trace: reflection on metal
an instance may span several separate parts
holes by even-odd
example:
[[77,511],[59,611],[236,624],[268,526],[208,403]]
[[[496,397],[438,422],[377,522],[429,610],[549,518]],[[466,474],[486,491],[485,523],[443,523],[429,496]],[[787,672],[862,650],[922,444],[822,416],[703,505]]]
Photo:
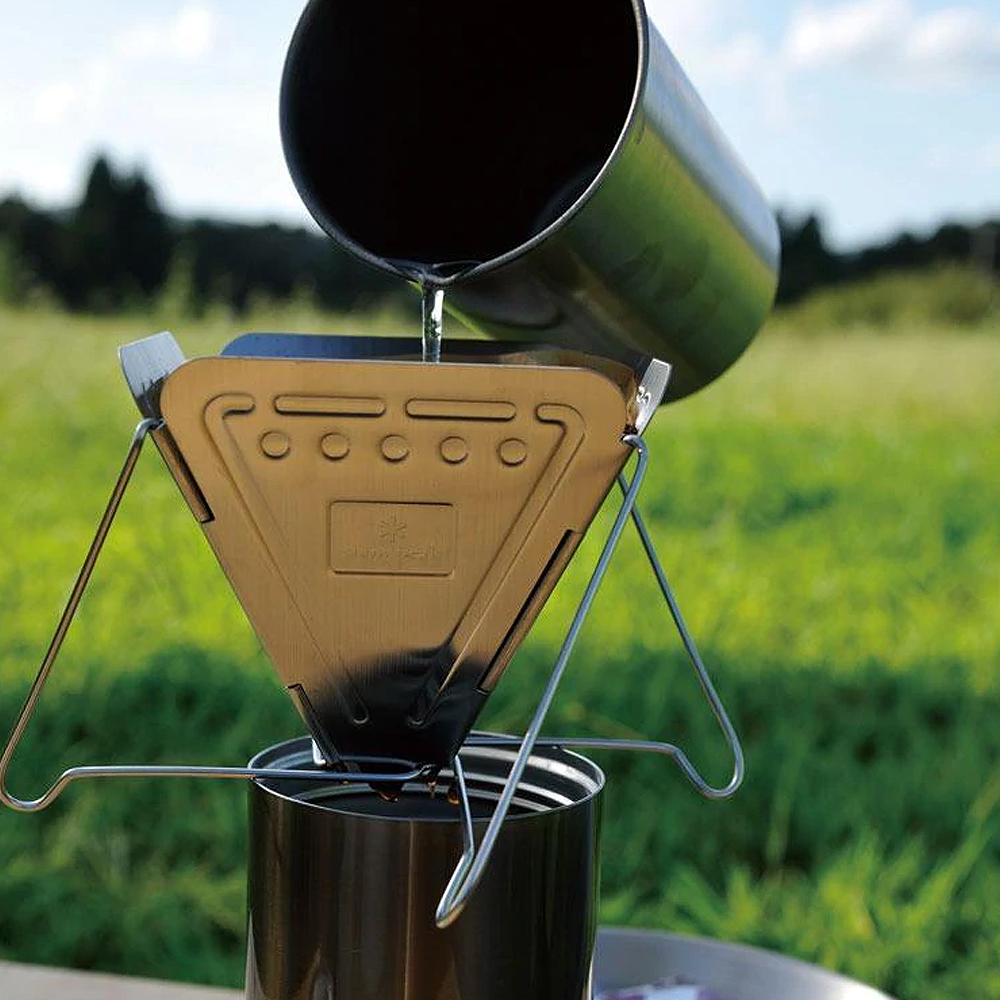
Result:
[[[514,804],[516,815],[502,832],[490,869],[461,920],[443,931],[434,925],[434,906],[463,843],[482,830],[494,803],[506,784],[515,752],[508,748],[478,747],[462,749],[455,770],[443,769],[434,793],[424,784],[406,785],[390,803],[360,784],[335,788],[265,778],[250,787],[247,1000],[355,1000],[359,997],[425,1000],[583,1000],[589,978],[599,896],[598,851],[604,778],[597,765],[561,749],[534,752]],[[307,741],[299,739],[267,750],[252,763],[269,769],[307,766],[311,757]],[[448,787],[455,779],[466,789],[457,805]]]
[[[282,139],[291,176],[317,223],[350,253],[388,271],[417,280],[431,271],[447,290],[448,308],[474,329],[495,337],[563,344],[640,367],[651,355],[675,368],[668,399],[680,397],[714,380],[740,356],[770,311],[777,282],[780,237],[773,213],[638,0],[611,0],[581,8],[576,0],[508,0],[501,20],[490,6],[451,0],[409,7],[386,19],[377,6],[344,0],[312,0],[303,14],[289,51],[281,93]],[[448,153],[426,149],[427,114]],[[441,261],[462,262],[443,275]]]

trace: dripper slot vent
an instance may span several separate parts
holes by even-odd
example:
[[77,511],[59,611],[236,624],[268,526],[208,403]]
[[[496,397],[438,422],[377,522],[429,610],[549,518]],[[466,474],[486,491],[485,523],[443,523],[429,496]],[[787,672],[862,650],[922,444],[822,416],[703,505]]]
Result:
[[547,600],[573,555],[582,538],[581,533],[567,530],[557,545],[544,570],[525,602],[478,687],[484,694],[492,691],[517,648]]

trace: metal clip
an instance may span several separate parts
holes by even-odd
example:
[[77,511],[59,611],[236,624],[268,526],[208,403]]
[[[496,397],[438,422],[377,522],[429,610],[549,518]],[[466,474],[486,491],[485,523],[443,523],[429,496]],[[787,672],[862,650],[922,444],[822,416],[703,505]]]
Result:
[[673,368],[667,363],[653,358],[648,364],[641,378],[637,393],[635,426],[638,434],[643,434],[662,401],[669,383]]

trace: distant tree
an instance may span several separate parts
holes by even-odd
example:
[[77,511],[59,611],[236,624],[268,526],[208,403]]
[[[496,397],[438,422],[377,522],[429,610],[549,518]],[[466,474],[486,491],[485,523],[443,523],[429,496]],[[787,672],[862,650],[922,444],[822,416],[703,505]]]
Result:
[[99,156],[91,167],[81,200],[64,231],[62,240],[64,271],[60,292],[70,307],[118,308],[135,299],[148,299],[163,285],[169,268],[173,242],[169,221],[159,208],[151,185],[139,171],[126,175],[117,174],[106,157]]
[[974,266],[985,273],[1000,275],[1000,221],[985,222],[973,230],[970,235],[970,258]]
[[284,301],[304,287],[313,289],[317,303],[328,309],[344,310],[365,308],[407,291],[400,282],[350,257],[327,238],[306,232],[273,224],[254,226],[200,219],[180,226],[179,233],[190,261],[193,298],[199,310],[221,298],[237,313],[244,312],[254,296]]
[[193,258],[189,245],[183,241],[175,245],[167,276],[156,297],[156,308],[159,313],[174,320],[197,315],[199,306],[195,292]]
[[29,285],[26,271],[20,257],[20,252],[11,239],[6,236],[0,236],[0,302],[10,304],[18,304],[23,301],[27,293]]
[[137,171],[125,181],[121,193],[118,222],[117,237],[125,253],[130,255],[128,271],[144,297],[151,296],[165,281],[171,262],[174,246],[174,238],[168,218],[160,209],[153,188],[141,172]]
[[26,292],[38,286],[56,287],[61,273],[59,255],[60,225],[52,215],[34,208],[18,197],[12,197],[0,202],[0,236],[6,244],[8,254],[17,260],[19,282]]
[[797,300],[814,287],[835,283],[843,278],[843,268],[840,259],[827,247],[820,217],[810,213],[800,220],[793,219],[784,212],[779,212],[778,217],[782,248],[782,266],[778,294],[778,302],[791,302]]

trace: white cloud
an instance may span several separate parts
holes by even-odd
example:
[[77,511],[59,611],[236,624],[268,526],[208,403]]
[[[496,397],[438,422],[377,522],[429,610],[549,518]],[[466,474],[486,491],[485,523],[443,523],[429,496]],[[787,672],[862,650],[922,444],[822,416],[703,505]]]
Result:
[[169,35],[169,47],[171,52],[178,57],[188,59],[202,57],[210,51],[215,37],[216,25],[213,13],[206,5],[198,3],[184,5],[171,27]]
[[81,96],[79,89],[68,81],[62,80],[45,85],[37,94],[35,98],[33,108],[35,120],[40,124],[46,126],[53,126],[62,123],[73,109],[79,102]]
[[117,73],[114,63],[105,57],[94,57],[84,63],[74,81],[62,78],[46,83],[36,93],[31,106],[35,123],[45,127],[52,127],[64,124],[71,115],[95,111],[115,81]]
[[114,41],[114,53],[119,59],[133,61],[147,61],[153,59],[181,59],[188,60],[201,58],[211,50],[217,31],[216,18],[211,8],[203,2],[185,3],[171,20],[160,22],[142,22],[134,24],[120,33]]
[[958,146],[954,144],[940,144],[929,149],[922,158],[924,166],[938,178],[948,183],[954,183],[956,177],[988,178],[1000,180],[1000,138],[992,138],[978,145],[972,144]]
[[154,57],[162,45],[163,35],[162,30],[156,25],[146,23],[132,24],[120,32],[114,40],[113,49],[113,56],[119,60],[140,60]]
[[671,45],[683,45],[689,41],[700,41],[712,33],[717,26],[727,6],[732,6],[732,0],[704,0],[698,3],[688,3],[681,0],[647,0],[647,11],[650,18]]
[[742,0],[648,0],[647,9],[652,21],[660,30],[672,50],[698,85],[707,82],[740,82],[750,77],[755,69],[759,69],[764,57],[763,46],[758,36],[747,32],[733,34],[726,30],[742,6]]
[[994,22],[970,7],[953,7],[924,12],[918,11],[911,0],[849,0],[821,7],[809,2],[795,10],[785,39],[784,54],[789,68],[797,70],[836,67],[853,67],[869,69],[908,80],[929,83],[967,79],[984,70],[1000,68],[1000,21]]
[[764,121],[770,125],[785,126],[791,117],[784,71],[774,45],[768,45],[763,35],[739,26],[746,23],[750,14],[745,0],[647,0],[648,13],[691,78],[696,88],[703,92],[709,106],[713,106],[716,89],[738,87],[756,96]]
[[47,82],[36,92],[32,105],[34,119],[40,126],[53,127],[65,123],[71,114],[97,111],[116,86],[122,87],[140,64],[145,68],[153,61],[182,60],[196,60],[207,54],[213,45],[217,31],[216,17],[209,6],[201,2],[189,2],[180,7],[174,17],[161,23],[141,22],[126,28],[113,38],[108,50],[89,58],[79,69],[73,81],[63,78]]
[[792,76],[818,69],[857,69],[910,84],[931,87],[966,82],[985,72],[1000,72],[1000,20],[965,4],[920,11],[915,0],[807,0],[793,10],[780,42],[768,44],[760,34],[740,28],[743,0],[648,0],[649,12],[697,85],[742,84],[757,86],[763,95],[765,113],[776,120],[787,116],[780,110],[789,104],[787,90]]
[[976,159],[976,164],[983,173],[996,173],[1000,172],[1000,139],[995,139],[984,146],[979,150]]
[[962,69],[971,71],[988,68],[1000,69],[1000,22],[992,24],[974,10],[953,8],[934,12],[915,22],[906,41],[905,57],[916,64],[945,69]]
[[785,44],[786,57],[792,66],[821,66],[866,59],[891,44],[908,19],[907,0],[854,0],[850,2],[821,7],[810,3],[794,11]]
[[738,83],[760,76],[767,64],[767,53],[762,39],[754,33],[744,32],[728,39],[722,40],[707,48],[700,60],[699,64],[708,78],[719,82]]

